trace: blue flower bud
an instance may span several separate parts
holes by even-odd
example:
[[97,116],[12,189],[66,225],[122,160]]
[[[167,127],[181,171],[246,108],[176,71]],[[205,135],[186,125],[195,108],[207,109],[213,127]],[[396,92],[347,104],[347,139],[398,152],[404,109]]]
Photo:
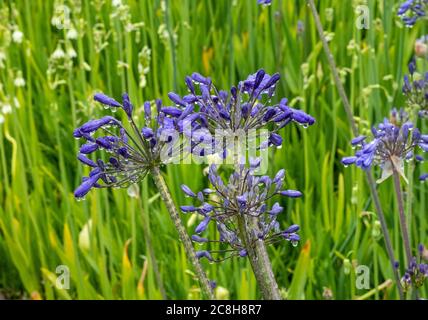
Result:
[[196,252],[196,256],[198,259],[205,258],[209,260],[209,261],[213,261],[213,259],[211,255],[208,251],[204,250],[202,251],[198,251]]
[[122,94],[123,108],[128,117],[130,118],[132,117],[133,107],[133,106],[130,101],[129,96],[127,93]]
[[121,104],[112,98],[102,93],[96,93],[94,96],[94,100],[106,105],[113,107],[121,107]]
[[91,167],[97,167],[97,164],[93,161],[88,158],[82,154],[79,154],[77,158],[78,158],[78,160],[82,162],[82,163],[87,165]]
[[191,197],[196,197],[196,194],[187,186],[183,184],[181,186],[182,191],[188,196]]
[[79,151],[83,154],[89,154],[95,152],[97,149],[98,151],[99,146],[96,144],[91,143],[87,143],[87,144],[82,145]]
[[186,107],[186,102],[177,94],[173,92],[169,92],[171,93],[168,93],[168,96],[172,102],[183,107]]
[[192,235],[191,237],[193,241],[200,243],[204,243],[208,242],[208,239],[201,237],[197,235]]
[[361,144],[366,138],[366,136],[361,136],[357,137],[351,140],[351,143],[353,146]]
[[272,207],[270,211],[268,212],[272,215],[277,215],[283,211],[283,207],[280,206],[279,203],[275,203]]
[[280,191],[280,194],[287,197],[293,198],[297,198],[302,197],[302,193],[300,191],[294,190],[283,190],[285,191]]
[[269,137],[269,142],[272,144],[276,146],[281,146],[282,142],[282,138],[279,134],[273,133],[271,133]]
[[209,85],[211,84],[211,80],[208,78],[207,78],[196,72],[192,74],[191,77],[195,82],[204,84],[205,85]]
[[184,212],[186,213],[190,212],[194,212],[198,210],[199,209],[193,206],[189,206],[185,205],[187,206],[180,206],[180,209]]
[[179,109],[174,107],[165,107],[161,108],[161,110],[162,112],[173,117],[180,117],[182,113],[183,112]]
[[76,198],[83,198],[97,182],[101,176],[101,173],[98,173],[94,175],[85,180],[79,187],[75,190],[74,195]]
[[195,233],[199,234],[206,230],[211,219],[211,217],[207,217],[205,218],[204,218],[200,224],[195,228]]
[[142,130],[142,134],[145,139],[149,139],[153,137],[154,135],[153,131],[152,129],[148,127],[144,127]]

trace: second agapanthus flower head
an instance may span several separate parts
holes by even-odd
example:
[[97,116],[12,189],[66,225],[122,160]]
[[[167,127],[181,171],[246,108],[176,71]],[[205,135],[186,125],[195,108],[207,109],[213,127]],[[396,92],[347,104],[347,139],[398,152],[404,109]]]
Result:
[[402,90],[406,98],[408,107],[413,110],[415,107],[419,113],[419,117],[428,117],[428,72],[422,73],[418,73],[416,67],[416,61],[417,60],[413,59],[409,64],[409,74],[404,76],[404,82]]
[[183,123],[193,110],[191,106],[181,110],[163,106],[160,100],[156,100],[154,111],[150,102],[144,102],[144,126],[138,127],[133,118],[133,107],[127,94],[123,95],[122,104],[103,94],[99,93],[94,96],[95,100],[110,108],[120,108],[125,111],[129,124],[125,126],[121,121],[111,116],[107,116],[89,121],[75,130],[73,134],[75,138],[83,139],[87,142],[80,147],[78,158],[83,164],[91,168],[89,176],[82,179],[82,183],[74,192],[75,198],[83,198],[92,188],[113,187],[126,187],[143,179],[150,169],[161,164],[181,153],[178,149],[183,146],[177,142],[176,136],[182,132]]
[[[424,246],[421,243],[418,247],[418,256],[412,258],[401,280],[402,285],[404,290],[407,291],[412,287],[419,288],[423,286],[425,282],[428,277],[428,264],[424,261],[423,256],[424,251],[426,250]],[[397,269],[399,266],[397,262]]]
[[[365,170],[369,169],[374,165],[379,166],[382,170],[382,178],[377,182],[382,182],[394,173],[394,169],[404,177],[403,168],[405,160],[410,160],[414,158],[419,161],[424,161],[423,157],[415,153],[420,149],[425,152],[428,151],[428,135],[424,135],[410,122],[405,122],[401,124],[392,122],[386,119],[376,127],[372,128],[373,139],[369,142],[366,136],[361,136],[354,139],[350,142],[353,146],[358,148],[354,156],[346,157],[342,159],[342,163],[347,166],[353,164]],[[397,120],[397,112],[393,111],[391,119]],[[402,116],[405,113],[401,112]]]
[[[181,206],[181,210],[185,213],[194,212],[202,216],[202,220],[196,228],[192,239],[196,242],[209,244],[209,248],[198,253],[200,258],[204,257],[212,261],[220,261],[233,256],[239,256],[243,257],[247,255],[248,246],[253,246],[256,241],[264,241],[267,245],[282,240],[290,241],[295,246],[300,239],[298,234],[299,226],[294,225],[282,230],[278,218],[284,208],[277,202],[270,206],[267,201],[276,196],[283,196],[291,198],[298,198],[302,196],[301,192],[294,190],[283,190],[283,183],[285,171],[281,169],[273,179],[268,176],[256,176],[252,174],[257,168],[259,161],[252,161],[250,169],[243,166],[232,173],[227,183],[223,182],[215,165],[211,165],[208,176],[213,189],[207,188],[195,194],[189,187],[183,185],[182,190],[189,197],[194,198],[198,205],[189,205]],[[202,237],[201,234],[207,229],[210,224],[215,224],[220,236],[218,240],[213,240]],[[245,217],[248,225],[250,243],[246,243],[247,240],[238,228],[237,219]]]

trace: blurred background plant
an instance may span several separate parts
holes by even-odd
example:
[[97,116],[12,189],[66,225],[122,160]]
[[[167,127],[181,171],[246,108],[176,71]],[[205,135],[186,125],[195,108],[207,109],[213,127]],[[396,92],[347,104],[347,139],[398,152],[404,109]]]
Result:
[[[112,299],[126,298],[161,299],[162,295],[146,245],[142,223],[149,218],[153,246],[167,296],[171,298],[200,298],[200,292],[169,218],[151,182],[146,179],[140,188],[92,193],[82,202],[75,202],[72,192],[79,183],[83,172],[75,157],[79,144],[71,139],[73,129],[91,118],[109,113],[91,101],[93,92],[101,91],[117,98],[127,90],[135,103],[136,111],[141,110],[143,101],[155,97],[166,99],[169,91],[185,92],[183,77],[194,71],[209,75],[222,87],[228,87],[261,67],[269,73],[280,72],[282,79],[277,97],[289,97],[290,105],[306,111],[318,120],[311,132],[288,127],[281,132],[287,141],[287,152],[270,152],[269,175],[284,167],[293,174],[287,175],[287,185],[304,193],[304,200],[287,206],[286,218],[301,226],[301,245],[295,247],[279,245],[268,247],[273,267],[284,296],[290,299],[311,299],[398,298],[389,280],[393,278],[374,214],[363,172],[354,168],[343,168],[339,159],[351,153],[349,143],[351,133],[311,16],[304,1],[275,0],[269,7],[258,6],[256,1],[123,0],[1,1],[0,7],[0,292],[7,297],[41,299]],[[341,1],[317,1],[322,21],[351,102],[360,132],[369,132],[369,123],[380,122],[393,106],[401,107],[406,103],[401,90],[408,63],[414,55],[415,40],[428,33],[426,22],[419,23],[409,30],[397,16],[398,0],[353,1],[351,6],[367,5],[370,13],[369,29],[358,29],[351,18],[349,4]],[[221,264],[204,264],[209,277],[217,283],[216,295],[220,298],[252,299],[260,297],[249,263],[241,259],[231,259]],[[176,203],[183,203],[184,197],[179,187],[183,182],[196,191],[204,187],[206,179],[196,165],[169,166],[166,173]],[[426,185],[415,183],[412,237],[427,245]],[[388,180],[379,187],[395,250],[403,260],[392,182]],[[64,264],[70,269],[70,290],[57,289],[55,268]],[[357,265],[368,265],[370,272],[370,290],[356,288]],[[198,223],[196,216],[184,217],[190,232]],[[427,70],[426,60],[418,59],[418,69]],[[427,169],[422,166],[414,171],[416,177]],[[215,238],[215,228],[207,230]],[[427,296],[425,287],[419,294]]]

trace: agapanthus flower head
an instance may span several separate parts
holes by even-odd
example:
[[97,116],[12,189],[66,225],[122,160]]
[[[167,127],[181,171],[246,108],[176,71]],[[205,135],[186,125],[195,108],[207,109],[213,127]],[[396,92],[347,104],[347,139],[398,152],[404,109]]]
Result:
[[[300,239],[298,233],[299,225],[292,225],[282,230],[278,218],[284,208],[277,202],[270,206],[267,201],[276,196],[283,196],[293,198],[301,197],[303,193],[293,190],[283,190],[285,171],[281,170],[272,178],[268,176],[258,176],[252,175],[259,164],[257,163],[248,169],[242,165],[230,175],[228,182],[224,182],[218,173],[216,165],[211,165],[208,176],[213,189],[206,189],[196,193],[186,186],[182,186],[183,192],[189,197],[193,198],[197,205],[189,205],[181,206],[181,210],[185,213],[193,212],[202,216],[202,220],[195,229],[195,233],[192,237],[193,241],[201,243],[219,243],[221,248],[201,251],[199,258],[204,257],[211,261],[220,261],[233,256],[246,257],[249,247],[254,245],[256,241],[264,241],[267,245],[283,240],[290,241],[295,247]],[[248,223],[250,244],[244,239],[237,226],[237,219],[245,217]],[[210,224],[215,224],[220,236],[219,240],[210,240],[201,236]],[[225,257],[217,258],[213,255],[226,254]]]
[[418,288],[422,287],[424,285],[425,281],[428,277],[428,264],[424,263],[422,255],[425,249],[425,247],[421,244],[418,248],[418,256],[412,258],[401,280],[402,286],[405,291],[409,290],[411,287]]
[[418,20],[422,20],[427,19],[428,11],[428,0],[405,0],[400,6],[397,13],[402,19],[402,20],[407,27],[413,27]]
[[404,82],[402,90],[404,95],[406,96],[407,104],[411,109],[416,108],[419,112],[419,116],[424,117],[428,117],[428,72],[422,73],[417,73],[416,62],[413,58],[409,65],[409,74],[404,75]]
[[73,137],[87,141],[80,147],[78,158],[83,164],[91,168],[89,176],[82,179],[82,183],[74,192],[75,198],[83,198],[92,188],[113,187],[126,187],[143,179],[151,168],[171,159],[176,155],[181,145],[177,145],[175,136],[182,131],[182,123],[190,112],[172,107],[163,107],[161,100],[156,100],[154,109],[149,101],[144,103],[144,126],[138,127],[133,118],[133,106],[127,93],[123,95],[121,103],[101,93],[96,93],[94,99],[107,107],[125,110],[129,125],[124,124],[113,116],[107,116],[97,119],[91,120],[74,130]]
[[406,117],[404,112],[393,110],[391,117],[391,121],[386,119],[376,127],[372,128],[373,139],[370,142],[366,136],[355,137],[351,142],[352,146],[358,148],[354,156],[346,157],[342,159],[342,163],[347,166],[353,164],[365,170],[369,169],[374,165],[379,166],[382,170],[382,176],[378,183],[383,181],[393,174],[394,170],[398,172],[405,178],[403,171],[404,161],[415,159],[420,162],[424,160],[422,156],[415,154],[420,149],[425,152],[428,151],[428,135],[424,135],[409,121],[402,123]]
[[269,140],[264,142],[269,145],[281,145],[282,139],[276,132],[293,121],[305,127],[315,124],[315,119],[304,112],[290,107],[286,98],[281,99],[277,105],[271,102],[280,78],[279,74],[269,75],[264,70],[260,70],[249,76],[246,80],[239,82],[237,87],[232,87],[229,91],[217,90],[210,78],[194,73],[184,79],[190,93],[183,97],[171,92],[169,96],[171,100],[178,105],[191,104],[195,106],[194,121],[197,121],[212,134],[222,134],[233,135],[239,133],[247,134],[252,130],[267,128],[271,124]]

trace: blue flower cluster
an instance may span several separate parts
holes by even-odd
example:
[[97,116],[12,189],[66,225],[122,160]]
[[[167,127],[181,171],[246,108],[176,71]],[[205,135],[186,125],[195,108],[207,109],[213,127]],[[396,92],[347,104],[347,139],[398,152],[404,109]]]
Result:
[[[194,212],[202,216],[202,220],[196,228],[192,237],[193,241],[200,243],[211,243],[211,248],[197,252],[199,258],[203,257],[216,262],[235,256],[246,257],[249,249],[257,241],[264,241],[267,245],[283,240],[290,241],[295,247],[300,239],[298,233],[299,225],[292,225],[285,229],[281,229],[280,224],[277,219],[283,208],[278,202],[269,207],[268,201],[276,196],[283,196],[291,198],[298,198],[302,196],[301,192],[294,190],[283,190],[285,171],[281,169],[273,179],[268,176],[256,176],[252,174],[260,164],[260,160],[251,161],[250,168],[246,168],[242,165],[232,173],[227,184],[222,180],[215,165],[211,165],[208,176],[213,189],[208,188],[196,193],[184,184],[182,189],[186,196],[193,198],[199,205],[189,205],[181,206],[181,210],[185,213]],[[220,236],[218,240],[210,240],[201,236],[210,224],[215,224]],[[242,234],[237,225],[238,218],[245,218],[248,225],[249,238]],[[221,257],[213,257],[213,255],[226,254]]]
[[[425,280],[428,278],[428,264],[423,262],[423,253],[425,249],[423,245],[421,244],[418,249],[419,253],[419,257],[413,257],[401,280],[402,286],[405,291],[409,290],[412,286],[416,288],[419,288],[424,285]],[[397,263],[397,268],[399,267]]]
[[373,140],[367,142],[367,136],[359,136],[351,141],[352,147],[359,147],[354,156],[346,157],[341,160],[344,165],[355,165],[365,170],[370,169],[373,164],[380,166],[383,171],[382,181],[392,175],[394,169],[402,174],[404,160],[409,160],[414,158],[418,161],[422,162],[425,158],[415,153],[419,147],[423,152],[428,152],[428,135],[423,135],[410,121],[403,121],[407,118],[407,114],[403,111],[398,112],[394,110],[391,115],[391,121],[386,119],[376,127],[372,127]]
[[405,0],[400,6],[397,13],[402,19],[405,25],[409,27],[413,27],[418,20],[427,18],[428,8],[428,0]]
[[264,70],[260,70],[254,74],[250,75],[246,80],[240,82],[237,87],[232,87],[229,91],[219,90],[213,85],[211,79],[195,73],[185,78],[185,82],[190,94],[182,97],[175,93],[169,93],[170,99],[178,105],[192,104],[195,108],[194,121],[198,120],[201,126],[214,135],[217,131],[234,133],[239,132],[248,133],[250,129],[256,130],[271,124],[275,125],[270,132],[268,145],[280,146],[283,138],[276,132],[293,121],[305,127],[315,124],[315,119],[304,112],[290,107],[286,98],[281,99],[278,104],[272,105],[271,100],[275,93],[277,84],[280,78],[279,74],[269,75]]
[[[134,121],[132,116],[134,108],[129,99],[128,93],[123,95],[122,104],[103,94],[99,93],[94,96],[95,100],[110,108],[122,108],[125,112],[129,121],[130,129],[125,127],[122,122],[111,116],[105,116],[99,119],[91,120],[75,130],[73,134],[75,138],[87,140],[79,149],[78,160],[91,168],[89,176],[82,179],[82,183],[74,192],[75,198],[84,198],[91,188],[112,187],[125,187],[142,180],[151,168],[160,164],[170,157],[171,159],[179,151],[175,138],[176,132],[182,131],[183,123],[192,112],[192,106],[180,110],[173,107],[163,107],[161,100],[156,100],[154,113],[150,102],[144,102],[144,116],[145,124],[141,131]],[[103,158],[91,159],[90,155],[102,150],[106,151]]]
[[428,72],[421,74],[417,73],[416,66],[416,62],[413,58],[409,65],[409,75],[404,75],[404,82],[402,90],[404,95],[406,96],[407,103],[410,108],[417,108],[419,112],[419,117],[428,117]]

